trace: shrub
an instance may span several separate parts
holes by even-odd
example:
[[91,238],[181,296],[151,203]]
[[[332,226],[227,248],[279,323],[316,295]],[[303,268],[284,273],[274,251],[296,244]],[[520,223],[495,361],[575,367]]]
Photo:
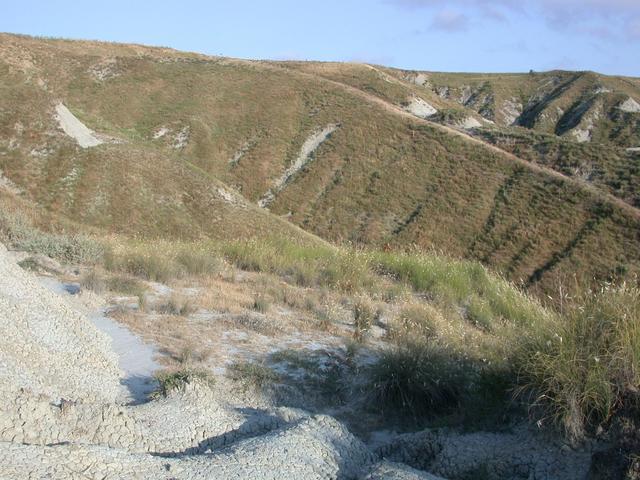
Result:
[[105,282],[106,288],[111,291],[127,295],[135,296],[139,296],[143,295],[145,289],[143,284],[139,280],[125,276],[115,276],[108,278]]
[[33,253],[39,253],[68,263],[95,264],[101,261],[105,252],[105,248],[101,243],[83,235],[75,234],[60,234],[45,232],[34,227],[26,217],[19,215],[12,215],[6,212],[0,212],[0,238],[14,248]]
[[353,308],[354,316],[354,338],[358,341],[362,341],[366,332],[370,329],[374,319],[374,312],[370,303],[365,298],[361,298],[355,301]]
[[81,286],[86,289],[90,290],[96,293],[102,293],[106,287],[105,282],[101,275],[95,269],[91,269],[82,276],[80,282]]
[[236,362],[228,367],[228,376],[234,380],[243,382],[246,387],[262,388],[264,387],[280,381],[280,376],[270,368],[262,364],[253,362]]
[[472,370],[464,359],[459,358],[446,349],[434,343],[410,342],[388,349],[373,366],[370,373],[370,377],[373,387],[375,404],[390,415],[418,417],[429,417],[454,410],[462,404],[464,395],[468,393],[468,386],[473,383]]
[[33,258],[29,257],[25,259],[18,262],[18,266],[25,270],[32,271],[38,272],[41,268],[40,264]]
[[182,316],[188,316],[196,310],[189,297],[173,294],[172,294],[166,302],[158,306],[157,309],[158,313],[169,315]]
[[258,312],[262,313],[266,313],[269,309],[269,303],[265,298],[261,296],[256,296],[252,305],[252,309]]
[[183,389],[186,385],[196,382],[212,387],[215,382],[214,378],[208,371],[200,369],[193,369],[186,368],[172,371],[161,371],[155,375],[158,382],[158,389],[151,395],[156,397],[163,396],[167,396],[171,391]]
[[546,342],[531,345],[529,351],[524,351],[521,357],[519,394],[530,394],[533,404],[540,407],[565,433],[573,441],[580,440],[588,429],[603,424],[621,408],[625,407],[625,399],[634,397],[626,393],[636,390],[640,384],[640,290],[624,285],[618,288],[608,287],[596,294],[586,293],[567,314],[564,320]]

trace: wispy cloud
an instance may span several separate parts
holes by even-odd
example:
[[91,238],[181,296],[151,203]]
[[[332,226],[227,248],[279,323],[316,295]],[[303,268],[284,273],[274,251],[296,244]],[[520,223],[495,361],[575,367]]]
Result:
[[431,24],[431,28],[434,29],[449,32],[458,32],[467,30],[469,26],[469,19],[466,15],[456,11],[448,10],[443,10],[435,15]]
[[627,21],[627,25],[626,32],[628,37],[635,40],[640,40],[640,15]]
[[515,15],[525,15],[529,17],[543,19],[549,27],[561,31],[571,29],[575,32],[601,39],[614,39],[619,34],[614,32],[618,27],[613,22],[624,27],[627,39],[640,40],[640,0],[382,0],[386,3],[405,10],[431,10],[433,17],[433,26],[445,31],[461,31],[467,29],[471,23],[470,18],[474,20],[473,24],[481,25],[483,20],[496,21],[507,23]]

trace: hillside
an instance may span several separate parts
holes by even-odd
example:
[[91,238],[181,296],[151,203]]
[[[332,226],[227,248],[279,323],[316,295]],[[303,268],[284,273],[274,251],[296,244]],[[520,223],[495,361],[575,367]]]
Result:
[[[628,177],[619,189],[607,182],[571,176],[554,162],[541,161],[495,142],[499,148],[469,135],[465,128],[477,128],[488,120],[508,124],[496,107],[522,89],[523,112],[515,123],[570,140],[575,120],[569,113],[584,110],[578,99],[603,112],[590,128],[592,144],[636,146],[638,113],[619,109],[617,102],[625,96],[640,99],[637,80],[558,72],[507,77],[487,76],[481,85],[491,85],[493,101],[458,102],[456,89],[477,88],[480,76],[411,73],[357,64],[310,64],[234,60],[139,46],[41,39],[4,34],[0,38],[0,168],[25,199],[82,227],[145,237],[204,238],[234,238],[280,231],[305,241],[316,241],[295,226],[334,242],[348,241],[377,247],[438,249],[454,256],[476,259],[531,287],[553,290],[557,282],[573,277],[604,279],[632,276],[640,268],[639,215],[634,203],[638,172],[632,167],[609,169]],[[87,129],[89,147],[83,148],[60,127],[60,103]],[[548,92],[540,86],[556,75],[567,87]],[[585,92],[599,82],[612,91],[595,93],[596,100],[584,100]],[[568,112],[554,122],[539,120],[558,106]],[[531,103],[537,92],[545,92],[544,106]]]

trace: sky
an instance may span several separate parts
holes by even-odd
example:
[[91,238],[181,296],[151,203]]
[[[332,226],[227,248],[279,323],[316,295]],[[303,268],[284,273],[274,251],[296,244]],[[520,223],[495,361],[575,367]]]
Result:
[[266,0],[207,1],[203,0],[109,0],[95,1],[45,0],[0,1],[0,31],[77,39],[91,39],[164,46],[209,54],[245,58],[367,62],[408,69],[442,71],[505,72],[554,69],[591,70],[609,74],[640,76],[640,0],[324,0],[320,1]]

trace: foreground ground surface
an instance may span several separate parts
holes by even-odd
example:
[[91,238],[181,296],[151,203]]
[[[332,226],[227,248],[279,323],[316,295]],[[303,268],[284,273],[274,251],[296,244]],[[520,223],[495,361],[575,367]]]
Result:
[[[0,386],[4,400],[0,414],[0,459],[3,478],[367,478],[430,479],[437,478],[536,478],[585,479],[594,445],[588,444],[575,450],[524,425],[514,426],[506,431],[465,433],[451,429],[429,429],[411,433],[397,433],[393,430],[369,430],[361,424],[357,437],[347,427],[355,414],[353,397],[338,403],[326,400],[312,378],[324,369],[336,368],[354,381],[358,375],[349,373],[345,340],[353,336],[353,321],[346,314],[330,329],[292,324],[299,313],[272,305],[265,313],[249,311],[241,299],[256,278],[220,278],[218,285],[149,284],[143,310],[137,297],[98,295],[77,287],[79,277],[72,269],[44,278],[15,265],[27,255],[0,249],[0,312],[1,354]],[[212,375],[191,380],[150,400],[139,387],[154,381],[147,377],[160,364],[176,364],[196,363]],[[203,292],[233,292],[181,315],[158,313],[170,298],[203,296]],[[272,371],[268,388],[235,364],[253,365]],[[365,363],[380,341],[373,338],[350,360],[351,364]],[[89,317],[105,310],[123,323],[119,326],[113,318],[95,328]],[[139,342],[134,366],[121,347],[132,341]],[[122,324],[141,336],[133,339]],[[325,414],[334,411],[346,424]],[[149,370],[131,369],[141,364]]]

